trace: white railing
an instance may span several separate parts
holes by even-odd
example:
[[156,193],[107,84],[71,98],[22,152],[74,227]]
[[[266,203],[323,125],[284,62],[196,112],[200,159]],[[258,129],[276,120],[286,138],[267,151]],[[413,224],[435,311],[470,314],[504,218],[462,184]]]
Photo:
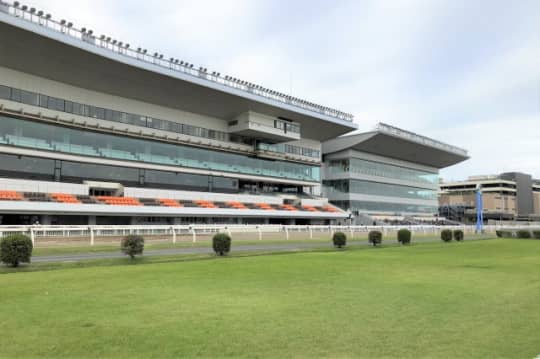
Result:
[[[356,234],[367,233],[372,230],[380,230],[385,234],[394,233],[403,228],[407,228],[414,234],[437,234],[443,229],[461,229],[466,233],[475,233],[475,226],[470,225],[452,226],[420,225],[398,226],[359,226],[315,225],[137,225],[131,225],[127,226],[117,225],[108,226],[104,225],[84,226],[80,225],[72,226],[51,226],[35,225],[33,226],[0,226],[0,237],[9,234],[22,233],[30,236],[34,244],[40,239],[55,238],[69,243],[68,239],[80,241],[87,240],[94,246],[96,238],[107,238],[120,237],[130,234],[134,234],[146,236],[155,236],[169,240],[176,243],[179,236],[187,237],[191,242],[196,242],[198,237],[211,235],[218,232],[224,232],[231,235],[238,234],[253,234],[253,240],[262,240],[265,236],[274,238],[278,237],[288,240],[291,234],[303,234],[306,239],[325,233],[331,235],[338,230],[348,234],[352,237]],[[493,233],[503,226],[484,226],[485,233]]]
[[204,67],[194,68],[194,65],[174,58],[167,58],[156,52],[152,54],[141,48],[132,49],[129,44],[121,42],[104,35],[97,37],[92,30],[84,28],[78,29],[70,22],[53,20],[50,14],[46,14],[41,11],[14,2],[13,5],[0,0],[0,12],[28,21],[69,37],[100,48],[113,52],[118,55],[177,72],[181,72],[194,77],[222,85],[303,109],[350,122],[353,122],[353,115],[338,110],[323,106],[272,90],[263,87],[231,76],[223,76],[215,71],[211,73]]

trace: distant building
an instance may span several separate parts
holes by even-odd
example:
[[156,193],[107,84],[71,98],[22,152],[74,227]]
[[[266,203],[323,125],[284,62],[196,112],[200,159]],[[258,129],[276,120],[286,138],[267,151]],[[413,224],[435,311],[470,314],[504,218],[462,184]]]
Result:
[[534,179],[528,174],[516,172],[510,172],[498,175],[472,176],[465,181],[445,182],[440,184],[439,207],[439,215],[466,223],[474,223],[476,219],[476,192],[479,188],[482,192],[483,212],[484,220],[540,220],[540,180]]
[[380,220],[390,221],[408,219],[415,221],[435,220],[438,209],[439,170],[468,159],[467,151],[414,133],[381,123],[374,131],[352,135],[348,135],[325,141],[322,146],[323,156],[322,191],[331,203],[351,213],[355,223],[367,223]]

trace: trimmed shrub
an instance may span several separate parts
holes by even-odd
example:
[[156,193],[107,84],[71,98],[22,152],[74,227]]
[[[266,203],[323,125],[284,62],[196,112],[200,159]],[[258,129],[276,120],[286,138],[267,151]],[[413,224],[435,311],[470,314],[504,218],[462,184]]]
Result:
[[409,244],[411,241],[411,231],[407,229],[400,229],[397,233],[397,240],[402,244]]
[[144,238],[139,235],[128,235],[122,239],[121,244],[121,250],[124,254],[129,255],[133,260],[136,255],[142,255],[144,248]]
[[228,234],[224,233],[218,233],[213,236],[212,242],[213,244],[213,249],[217,255],[223,256],[224,255],[228,253],[229,253],[231,245],[231,238]]
[[511,238],[513,237],[513,233],[510,231],[500,230],[496,230],[496,233],[497,237],[502,238]]
[[332,240],[335,247],[340,248],[346,246],[347,237],[346,236],[343,232],[335,232],[332,237]]
[[28,236],[21,234],[11,234],[3,237],[0,241],[0,261],[4,263],[13,267],[17,267],[21,263],[25,262],[26,263],[30,263],[33,247],[32,240]]
[[527,239],[531,238],[531,232],[528,230],[519,230],[516,232],[517,238],[523,239]]
[[532,232],[533,238],[538,239],[540,239],[540,230],[533,230]]
[[375,231],[370,231],[368,234],[368,241],[374,246],[380,245],[382,242],[382,232],[374,230]]
[[464,239],[464,234],[463,230],[458,229],[453,231],[453,236],[454,240],[459,241],[463,241]]
[[446,229],[441,231],[441,239],[446,242],[450,242],[452,239],[452,231],[450,229]]

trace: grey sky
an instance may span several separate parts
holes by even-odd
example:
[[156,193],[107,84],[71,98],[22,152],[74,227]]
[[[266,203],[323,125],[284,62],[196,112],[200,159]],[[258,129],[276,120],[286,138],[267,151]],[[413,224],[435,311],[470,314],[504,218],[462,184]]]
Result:
[[173,57],[271,88],[354,114],[361,131],[369,130],[378,122],[384,122],[469,149],[471,160],[442,171],[444,179],[462,179],[469,175],[498,173],[502,171],[525,171],[540,178],[540,0],[500,1],[432,0],[344,1],[218,0],[178,1],[103,1],[30,0],[23,3],[51,13],[56,20],[63,18],[102,34]]

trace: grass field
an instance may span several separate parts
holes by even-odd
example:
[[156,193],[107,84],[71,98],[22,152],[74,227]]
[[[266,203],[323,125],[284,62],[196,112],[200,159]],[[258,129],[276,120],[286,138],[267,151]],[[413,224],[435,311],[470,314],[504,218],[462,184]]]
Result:
[[540,351],[540,240],[497,239],[459,243],[429,243],[403,247],[372,248],[362,247],[340,251],[322,251],[132,265],[99,266],[38,272],[0,274],[0,357],[180,357],[184,356],[229,357],[419,357],[535,358]]

